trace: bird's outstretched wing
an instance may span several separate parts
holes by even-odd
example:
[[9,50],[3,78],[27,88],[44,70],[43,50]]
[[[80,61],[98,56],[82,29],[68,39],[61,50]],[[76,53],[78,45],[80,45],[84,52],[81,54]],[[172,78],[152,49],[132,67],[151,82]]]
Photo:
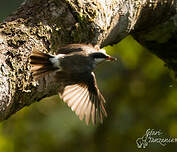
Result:
[[104,98],[97,87],[97,85],[94,73],[92,72],[93,73],[89,73],[84,76],[85,79],[84,80],[74,84],[65,85],[59,92],[60,97],[62,98],[64,102],[68,104],[69,108],[70,106],[73,112],[74,111],[79,117],[81,121],[84,117],[86,122],[88,125],[91,118],[93,124],[96,124],[97,120],[98,121],[102,123],[103,121],[103,117],[108,115],[107,114],[105,108],[104,109],[105,100]]

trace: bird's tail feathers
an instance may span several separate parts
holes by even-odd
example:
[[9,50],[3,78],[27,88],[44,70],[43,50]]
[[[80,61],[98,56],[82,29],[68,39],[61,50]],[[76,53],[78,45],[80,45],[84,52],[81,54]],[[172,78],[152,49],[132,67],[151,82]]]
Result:
[[55,68],[50,60],[52,58],[54,58],[54,56],[41,52],[35,49],[34,48],[30,57],[31,70],[32,74],[35,79],[39,79],[39,78],[44,76],[48,73],[53,71],[56,70],[56,66]]

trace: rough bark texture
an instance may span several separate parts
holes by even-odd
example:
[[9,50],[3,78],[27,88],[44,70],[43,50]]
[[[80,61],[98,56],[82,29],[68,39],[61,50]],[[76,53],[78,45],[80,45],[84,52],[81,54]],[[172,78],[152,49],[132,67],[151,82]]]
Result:
[[166,0],[162,1],[158,1],[153,5],[148,5],[152,7],[148,7],[143,8],[141,15],[140,15],[134,30],[132,34],[136,40],[140,42],[144,47],[148,48],[151,52],[155,54],[163,60],[165,61],[166,65],[176,73],[177,71],[177,13],[176,15],[177,7],[177,2],[176,0],[172,0],[164,1]]
[[26,105],[28,105],[43,98],[57,93],[57,89],[58,87],[54,81],[43,79],[38,82],[34,81],[30,73],[29,56],[34,47],[45,52],[55,53],[57,48],[66,44],[73,43],[91,43],[100,45],[101,47],[114,44],[118,42],[130,33],[142,44],[148,48],[154,53],[164,60],[170,68],[177,72],[177,55],[176,51],[177,45],[177,17],[176,13],[177,9],[177,0],[107,0],[37,0],[26,0],[16,12],[7,18],[5,22],[0,24],[0,121],[6,119],[11,115]]

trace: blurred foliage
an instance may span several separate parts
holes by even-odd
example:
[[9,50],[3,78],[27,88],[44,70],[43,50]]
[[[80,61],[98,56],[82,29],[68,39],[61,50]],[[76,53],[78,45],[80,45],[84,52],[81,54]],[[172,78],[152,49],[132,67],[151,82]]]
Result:
[[[96,74],[99,87],[107,101],[107,106],[108,116],[102,125],[98,124],[97,126],[86,126],[84,122],[79,120],[77,116],[56,96],[44,99],[40,102],[25,108],[13,115],[12,117],[0,124],[0,152],[63,152],[76,152],[80,151],[89,152],[96,152],[100,151],[113,152],[121,151],[126,152],[132,152],[139,151],[136,145],[136,139],[142,137],[148,128],[152,128],[156,130],[160,130],[164,133],[166,137],[177,137],[177,84],[169,77],[169,70],[165,67],[163,62],[158,58],[150,53],[140,45],[130,36],[129,36],[116,45],[106,47],[107,53],[118,58],[118,62],[110,63],[104,63],[96,69]],[[177,149],[177,143],[172,143],[168,144],[164,147],[156,143],[152,143],[145,149],[141,149],[141,151],[161,152],[174,151]],[[8,11],[12,11],[9,6],[4,14],[2,2],[15,6],[20,2],[16,0],[11,1],[7,1],[1,2],[1,18],[7,15]]]
[[1,22],[9,15],[14,12],[15,12],[15,11],[20,5],[24,0],[1,0],[0,3],[0,20]]

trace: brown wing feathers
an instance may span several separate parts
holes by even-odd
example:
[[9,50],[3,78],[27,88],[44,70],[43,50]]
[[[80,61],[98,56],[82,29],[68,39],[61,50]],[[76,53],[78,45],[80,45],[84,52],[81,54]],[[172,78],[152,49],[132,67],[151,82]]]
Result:
[[[96,124],[98,121],[102,123],[103,121],[103,117],[106,116],[107,116],[106,109],[105,111],[104,105],[105,101],[103,97],[97,88],[96,86],[94,89],[90,89],[89,86],[83,83],[80,83],[78,84],[69,85],[65,86],[63,91],[59,93],[60,97],[62,98],[65,103],[67,103],[70,108],[79,116],[79,117],[81,121],[84,117],[87,125],[88,123],[89,125],[89,121],[92,120],[92,124]],[[96,82],[93,84],[92,82],[93,86]]]

